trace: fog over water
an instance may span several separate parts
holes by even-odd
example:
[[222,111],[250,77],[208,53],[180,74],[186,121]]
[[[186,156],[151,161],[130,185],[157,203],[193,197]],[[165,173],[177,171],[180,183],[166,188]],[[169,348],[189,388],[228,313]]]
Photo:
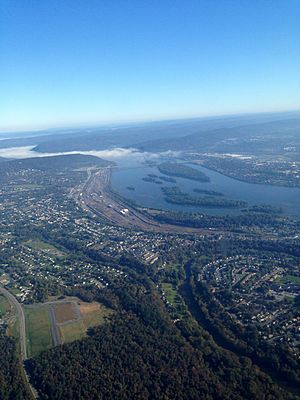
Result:
[[[117,148],[102,150],[80,151],[63,152],[51,153],[43,153],[37,152],[33,150],[35,146],[24,146],[20,147],[15,147],[0,149],[0,157],[10,158],[17,159],[38,157],[55,156],[59,155],[78,154],[90,155],[99,157],[104,159],[111,160],[123,158],[143,159],[152,158],[157,158],[161,155],[159,154],[141,152],[136,149],[132,148]],[[166,152],[161,154],[179,154],[172,152]]]

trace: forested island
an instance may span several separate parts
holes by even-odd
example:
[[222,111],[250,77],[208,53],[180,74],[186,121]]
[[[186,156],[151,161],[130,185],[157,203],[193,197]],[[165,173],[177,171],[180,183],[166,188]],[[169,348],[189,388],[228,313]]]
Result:
[[159,180],[158,181],[155,177],[151,177],[150,175],[147,176],[142,178],[142,180],[149,183],[162,184],[163,182]]
[[166,182],[172,183],[176,183],[176,179],[172,178],[173,177],[159,176],[159,179]]
[[196,193],[203,194],[211,196],[223,196],[225,195],[221,192],[216,191],[212,190],[209,190],[196,188],[192,190]]
[[209,182],[210,178],[202,172],[196,169],[186,165],[177,163],[167,162],[166,162],[159,164],[157,167],[161,173],[172,176],[179,177],[187,179],[194,180],[201,182]]
[[209,196],[199,197],[191,196],[190,194],[182,192],[180,188],[176,186],[172,187],[162,187],[162,190],[165,196],[165,201],[169,203],[175,204],[197,206],[201,207],[224,208],[238,208],[244,207],[248,204],[244,201],[225,199],[221,198],[217,198],[214,196]]

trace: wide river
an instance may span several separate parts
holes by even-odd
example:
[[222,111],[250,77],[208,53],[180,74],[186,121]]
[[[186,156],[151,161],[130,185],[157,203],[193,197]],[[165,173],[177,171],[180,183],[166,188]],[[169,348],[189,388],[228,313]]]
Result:
[[[182,191],[187,192],[195,196],[193,189],[198,188],[217,191],[223,193],[227,199],[241,200],[246,201],[249,205],[260,204],[266,204],[281,207],[285,214],[300,218],[300,189],[247,183],[236,180],[200,166],[192,166],[206,174],[210,179],[210,183],[203,183],[181,178],[175,178],[177,183],[169,183],[165,182],[161,185],[149,182],[145,182],[142,178],[149,174],[162,175],[155,166],[150,167],[141,163],[136,165],[136,162],[134,166],[120,165],[115,169],[112,175],[112,188],[123,196],[134,201],[141,206],[171,210],[189,211],[190,212],[196,211],[210,214],[211,215],[230,215],[239,213],[239,210],[231,210],[227,208],[209,208],[170,204],[165,201],[161,188],[163,186],[179,186]],[[129,190],[128,187],[134,187],[136,190]]]
[[[222,192],[226,199],[241,200],[246,201],[249,205],[260,204],[266,204],[281,207],[285,214],[300,218],[300,189],[274,186],[253,184],[242,182],[205,168],[198,166],[193,166],[206,174],[210,179],[210,183],[200,183],[196,181],[180,178],[175,178],[177,183],[169,183],[165,182],[161,185],[144,181],[141,179],[149,174],[162,175],[158,170],[156,166],[151,167],[144,164],[146,158],[144,153],[134,152],[129,149],[112,149],[114,150],[78,152],[80,153],[97,156],[108,160],[115,161],[117,165],[112,175],[112,188],[123,196],[134,201],[141,206],[164,209],[169,210],[192,211],[207,213],[213,215],[222,215],[237,214],[241,211],[235,209],[233,210],[226,208],[212,208],[196,207],[170,204],[165,201],[161,188],[163,186],[179,186],[182,191],[187,192],[195,196],[193,189],[198,188]],[[0,155],[9,158],[26,158],[49,155],[57,155],[60,153],[46,154],[41,154],[33,151],[31,146],[0,149]],[[160,162],[160,156],[150,155],[150,160]],[[136,190],[128,190],[128,186],[134,187]],[[73,152],[62,154],[72,154]]]

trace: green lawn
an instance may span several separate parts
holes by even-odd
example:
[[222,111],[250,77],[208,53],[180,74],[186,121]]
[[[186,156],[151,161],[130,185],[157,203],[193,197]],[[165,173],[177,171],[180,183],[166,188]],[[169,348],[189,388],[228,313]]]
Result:
[[26,329],[27,349],[29,357],[33,357],[40,353],[41,351],[49,349],[52,347],[52,340],[50,323],[48,311],[47,307],[40,306],[36,307],[26,307],[25,305],[24,310],[26,322]]

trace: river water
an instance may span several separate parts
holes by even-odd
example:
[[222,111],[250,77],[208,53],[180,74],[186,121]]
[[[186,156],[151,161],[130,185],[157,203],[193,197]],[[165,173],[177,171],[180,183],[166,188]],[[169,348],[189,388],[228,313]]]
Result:
[[[165,201],[161,188],[163,186],[179,186],[181,190],[196,196],[192,189],[196,188],[221,192],[225,195],[225,199],[241,200],[246,201],[249,205],[262,204],[266,204],[282,208],[285,214],[295,217],[300,218],[300,189],[267,185],[253,184],[239,181],[203,167],[199,166],[192,166],[205,173],[210,178],[210,182],[204,183],[181,178],[175,178],[177,183],[169,183],[165,182],[161,185],[145,181],[141,179],[149,174],[162,175],[158,170],[156,166],[152,167],[139,163],[135,163],[132,166],[119,164],[112,174],[112,185],[113,189],[125,197],[134,201],[138,204],[142,206],[172,210],[192,212],[201,212],[213,215],[230,215],[237,214],[241,211],[235,209],[221,208],[209,208],[170,204]],[[127,188],[129,186],[135,187],[134,191]]]

